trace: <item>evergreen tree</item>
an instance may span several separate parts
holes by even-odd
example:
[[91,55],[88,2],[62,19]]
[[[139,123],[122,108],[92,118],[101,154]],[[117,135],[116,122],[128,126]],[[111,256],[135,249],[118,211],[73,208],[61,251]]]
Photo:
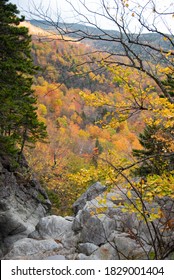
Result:
[[93,150],[92,161],[92,162],[96,168],[98,165],[98,159],[99,155],[103,152],[103,148],[99,141],[98,137],[95,142],[95,146]]
[[149,174],[156,174],[160,175],[165,171],[170,171],[174,169],[174,157],[172,152],[171,154],[170,148],[167,143],[163,138],[157,137],[157,133],[163,133],[163,136],[167,138],[170,133],[171,136],[172,131],[162,128],[157,125],[147,125],[144,130],[144,132],[139,135],[139,139],[141,146],[142,144],[143,149],[141,150],[134,149],[133,151],[133,155],[137,158],[138,161],[140,161],[140,166],[136,169],[135,174],[135,175],[142,176],[146,176]]
[[1,106],[0,113],[0,142],[5,144],[8,151],[17,147],[19,152],[22,153],[25,143],[28,142],[33,143],[39,139],[42,139],[46,137],[46,129],[44,124],[38,121],[36,111],[36,100],[32,88],[32,77],[36,72],[37,68],[34,66],[31,55],[31,37],[28,33],[28,29],[24,27],[19,26],[20,22],[24,20],[24,17],[19,17],[16,5],[10,4],[8,0],[1,0],[0,3],[0,102]]

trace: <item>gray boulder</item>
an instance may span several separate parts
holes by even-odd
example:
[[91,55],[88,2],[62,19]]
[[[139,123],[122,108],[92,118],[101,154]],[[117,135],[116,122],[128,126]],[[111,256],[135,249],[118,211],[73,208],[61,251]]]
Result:
[[107,239],[113,230],[115,230],[115,221],[106,215],[105,214],[95,215],[90,215],[92,214],[86,210],[88,209],[83,209],[85,210],[80,211],[79,215],[76,216],[72,228],[77,231],[79,231],[80,239],[81,243],[92,243],[96,245],[99,245],[105,243]]
[[72,225],[73,221],[72,217],[70,218],[71,217],[64,218],[60,216],[52,215],[53,216],[48,216],[40,219],[39,223],[36,226],[36,230],[29,234],[30,239],[31,238],[38,239],[53,239],[57,242],[61,243],[62,244],[64,249],[63,248],[62,254],[74,253],[75,251],[78,240],[78,235],[76,235],[72,229]]
[[78,251],[88,256],[95,252],[99,247],[96,245],[92,243],[79,243],[78,246]]
[[48,239],[50,238],[62,241],[63,239],[66,234],[73,233],[71,227],[72,229],[72,222],[67,220],[61,216],[51,215],[52,216],[42,217],[36,226],[36,227],[35,231],[30,234],[29,236],[33,238],[44,239]]
[[21,259],[44,259],[51,254],[52,255],[59,251],[61,248],[62,250],[62,245],[58,243],[51,239],[47,240],[36,240],[28,238],[24,238],[24,239],[19,240],[13,244],[13,245],[10,251],[5,256],[3,259],[7,260],[12,259],[10,260]]
[[118,260],[119,258],[118,253],[115,247],[114,248],[114,244],[106,242],[106,243],[101,246],[94,252],[89,256],[89,260]]
[[81,253],[77,255],[77,260],[118,260],[119,258],[117,252],[117,250],[112,246],[114,245],[110,243],[106,243],[96,249],[92,254],[88,255]]
[[87,201],[89,201],[93,199],[98,196],[105,191],[106,191],[107,187],[102,185],[100,185],[102,184],[98,182],[92,185],[92,186],[88,188],[86,192],[80,196],[80,197],[73,205],[73,209],[75,214],[77,214],[79,210],[83,209]]
[[151,250],[151,247],[144,244],[137,239],[137,240],[131,236],[127,233],[122,233],[115,231],[114,231],[110,237],[109,240],[113,245],[120,259],[147,259],[147,252]]

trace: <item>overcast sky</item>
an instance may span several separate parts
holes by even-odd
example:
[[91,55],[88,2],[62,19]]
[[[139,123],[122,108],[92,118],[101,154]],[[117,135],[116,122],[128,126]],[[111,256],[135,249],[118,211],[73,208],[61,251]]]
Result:
[[[55,22],[57,19],[57,15],[59,15],[61,20],[68,22],[78,22],[77,16],[75,19],[75,14],[72,10],[72,7],[68,4],[66,0],[10,0],[10,2],[16,4],[21,13],[25,15],[26,19],[30,19],[31,15],[23,10],[27,11],[31,10],[34,11],[33,4],[34,2],[35,8],[39,8],[39,11],[46,11],[49,6],[49,14]],[[97,20],[97,24],[102,28],[109,29],[114,29],[114,25],[112,21],[108,21],[103,17],[92,18],[85,9],[81,7],[78,3],[79,0],[71,0],[72,4],[76,6],[79,11],[83,14],[89,17],[92,22]],[[161,20],[160,16],[155,22],[158,27],[160,31],[169,33],[164,25],[168,26],[172,33],[174,33],[174,18],[170,15]],[[166,8],[171,7],[166,11],[174,11],[174,0],[152,0],[157,4],[158,12],[163,12]],[[102,0],[86,0],[88,7],[92,10],[101,12],[101,4]],[[136,29],[138,25],[138,22],[135,22],[135,19],[131,18],[130,23],[130,27],[132,32],[139,32]],[[142,13],[147,17],[147,21],[152,20],[153,14],[151,9],[147,10]],[[139,2],[141,6],[145,4],[149,0],[129,0],[129,4],[132,2]],[[116,0],[107,0],[105,1],[111,8],[111,12],[113,8],[115,4],[111,4]],[[82,16],[80,19],[82,20]]]

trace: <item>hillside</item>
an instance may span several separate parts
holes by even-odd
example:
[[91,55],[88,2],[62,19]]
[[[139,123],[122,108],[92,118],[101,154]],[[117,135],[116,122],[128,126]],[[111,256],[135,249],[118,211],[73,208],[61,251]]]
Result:
[[[112,181],[109,174],[103,171],[107,168],[107,163],[128,165],[135,161],[132,150],[143,149],[138,139],[139,133],[142,133],[145,126],[146,119],[152,114],[147,109],[155,99],[158,102],[157,92],[159,91],[151,80],[145,75],[141,75],[138,71],[134,70],[130,72],[127,68],[121,67],[104,67],[101,64],[102,57],[105,53],[98,54],[93,47],[85,44],[59,40],[38,40],[38,36],[33,36],[32,47],[32,54],[35,64],[41,67],[41,71],[35,76],[33,88],[38,101],[38,113],[39,119],[45,123],[47,127],[48,137],[48,143],[38,143],[33,151],[26,149],[26,155],[29,162],[37,176],[52,198],[53,206],[53,211],[63,214],[71,213],[71,205],[84,191],[91,184],[98,181],[112,185]],[[35,29],[30,26],[32,32],[40,34],[40,29]],[[93,62],[88,54],[93,53]],[[141,102],[142,109],[138,107]],[[128,113],[132,117],[126,117]]]
[[[29,29],[29,34],[33,36],[33,38],[44,41],[44,40],[48,41],[57,40],[61,40],[62,38],[63,37],[58,34],[54,30],[48,29],[44,29],[42,23],[41,25],[33,24],[33,21],[24,21],[20,23],[19,26],[24,26]],[[73,42],[73,38],[66,36],[64,36],[64,40],[66,41],[72,40]]]
[[[138,34],[117,33],[113,41],[113,31],[100,30],[101,34],[97,30],[79,25],[67,26],[77,29],[74,34],[71,29],[65,33],[67,37],[63,41],[61,35],[24,22],[25,29],[18,24],[24,19],[20,17],[16,6],[5,0],[0,2],[0,14],[2,23],[0,27],[0,101],[2,105],[0,113],[0,241],[0,256],[6,259],[57,259],[94,260],[144,259],[153,260],[173,259],[174,245],[174,145],[173,139],[174,117],[174,82],[173,52],[164,45],[163,49],[155,44],[159,35],[159,31],[154,38],[144,35],[144,39]],[[77,36],[85,35],[86,39],[95,39],[92,44],[77,37],[72,38],[73,34]],[[107,46],[95,46],[100,42],[115,43]],[[174,40],[164,35],[160,43]],[[123,12],[130,5],[122,0]],[[163,273],[162,267],[158,273]],[[62,26],[58,26],[61,30],[64,31]]]
[[[132,149],[142,148],[138,140],[138,134],[142,131],[144,126],[141,113],[127,121],[118,123],[112,127],[107,126],[111,118],[108,114],[115,110],[114,107],[117,101],[122,102],[127,99],[128,92],[122,86],[117,79],[114,81],[115,74],[107,68],[103,69],[98,62],[99,56],[90,46],[80,43],[76,43],[57,40],[50,41],[46,40],[42,41],[34,36],[32,43],[32,53],[35,64],[41,66],[41,71],[35,76],[33,89],[38,100],[38,111],[39,119],[46,124],[48,133],[48,143],[38,143],[34,150],[26,150],[27,159],[45,188],[52,198],[53,206],[53,210],[62,214],[71,213],[71,205],[88,186],[98,180],[105,182],[108,175],[103,172],[104,165],[98,166],[98,161],[97,157],[107,158],[110,152],[114,161],[121,160],[125,156],[125,162],[132,160]],[[106,98],[109,102],[113,102],[113,108],[108,105],[95,107],[93,101],[90,105],[85,100],[82,93],[89,97],[101,95],[101,98]],[[40,29],[34,28],[30,25],[30,32],[40,33]],[[93,51],[93,64],[88,57],[88,53]],[[137,78],[137,82],[141,83],[136,72],[134,74]],[[105,123],[105,128],[101,122],[102,118]],[[72,192],[74,183],[76,186]],[[63,196],[67,199],[62,200]]]
[[41,37],[45,37],[45,36],[49,38],[50,34],[51,33],[47,31],[34,25],[27,21],[23,21],[25,22],[21,22],[20,25],[20,26],[24,26],[24,27],[28,28],[29,32],[29,34],[34,35],[40,36]]
[[[123,54],[124,52],[123,46],[119,43],[117,43],[116,37],[120,38],[123,36],[123,40],[125,44],[129,46],[132,51],[141,55],[144,59],[148,59],[152,61],[152,57],[147,50],[143,47],[141,47],[141,43],[143,44],[150,45],[167,50],[169,49],[173,49],[172,43],[168,40],[164,40],[164,36],[163,34],[152,32],[139,34],[127,34],[121,35],[118,31],[114,30],[100,30],[94,27],[84,25],[75,23],[63,23],[59,22],[57,29],[52,25],[55,25],[41,20],[30,20],[31,24],[37,27],[39,27],[48,32],[60,33],[64,34],[64,29],[66,34],[70,36],[71,40],[81,40],[84,36],[83,42],[90,45],[96,49],[101,50],[106,52],[110,52],[113,54]],[[134,44],[137,40],[138,37],[138,44]],[[84,34],[87,34],[85,39]],[[96,37],[96,39],[92,37]],[[131,40],[131,42],[128,41]]]

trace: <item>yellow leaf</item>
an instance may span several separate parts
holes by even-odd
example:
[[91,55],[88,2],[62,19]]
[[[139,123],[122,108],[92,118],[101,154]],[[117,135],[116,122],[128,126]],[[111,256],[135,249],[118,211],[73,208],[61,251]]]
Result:
[[110,197],[112,201],[113,200],[116,200],[118,198],[114,195]]
[[128,191],[127,194],[126,194],[129,199],[131,199],[132,196],[131,191]]

